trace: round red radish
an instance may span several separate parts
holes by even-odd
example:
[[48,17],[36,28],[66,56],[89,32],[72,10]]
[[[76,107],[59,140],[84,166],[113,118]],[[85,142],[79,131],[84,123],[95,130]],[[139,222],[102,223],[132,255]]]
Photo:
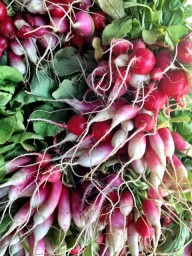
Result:
[[148,74],[154,68],[155,64],[155,57],[152,51],[149,50],[145,48],[137,48],[131,55],[130,61],[133,57],[135,60],[132,64],[131,67],[131,71],[136,74],[142,74],[140,75]]
[[6,18],[7,14],[7,10],[5,4],[2,2],[0,2],[0,21],[2,21]]
[[163,77],[163,70],[159,67],[155,67],[150,73],[151,78],[155,81],[160,81]]
[[143,237],[146,238],[151,238],[153,236],[155,232],[153,227],[149,224],[145,216],[143,215],[144,216],[140,216],[137,220],[135,224],[136,231]]
[[117,57],[118,56],[122,54],[127,54],[128,51],[130,47],[130,45],[129,41],[128,41],[125,39],[113,39],[112,42],[112,52],[113,56]]
[[172,59],[170,52],[166,50],[163,50],[159,52],[156,56],[156,67],[158,67],[162,69],[163,70],[170,66]]
[[112,133],[111,131],[108,135],[104,135],[110,130],[110,124],[106,121],[102,121],[104,122],[97,122],[92,125],[92,133],[93,135],[96,140],[100,140],[102,137],[102,142],[104,142],[109,141],[112,137]]
[[178,61],[183,63],[186,64],[191,64],[192,62],[192,39],[183,39],[185,40],[181,40],[178,44],[177,49],[177,57]]
[[91,14],[95,27],[96,30],[104,29],[105,28],[107,19],[105,13],[101,11],[97,11]]
[[187,79],[186,75],[183,71],[179,70],[171,70],[166,73],[166,74],[160,81],[158,85],[158,87],[163,93],[169,97],[176,97],[177,95],[181,95],[182,90],[183,91],[187,84]]
[[74,249],[70,250],[69,254],[72,255],[78,255],[81,251],[82,249],[80,245],[77,245]]
[[139,40],[133,43],[133,51],[137,50],[139,48],[146,48],[146,47],[145,43],[140,40]]
[[87,122],[87,118],[83,116],[76,115],[72,117],[71,117],[68,122],[67,125],[68,130],[72,133],[79,136],[80,135],[83,133],[86,128]]
[[135,118],[135,127],[138,128],[144,127],[144,131],[147,132],[148,132],[154,128],[155,124],[155,122],[154,117],[146,113],[140,113],[142,114],[138,114]]
[[[148,95],[144,102],[144,108],[147,110],[154,112],[155,114],[162,109],[165,103],[166,99],[166,98],[165,94],[161,91],[157,89],[153,91]],[[146,94],[148,91],[149,90],[146,90]]]
[[61,0],[54,0],[54,2],[53,0],[51,4],[49,1],[48,6],[48,8],[50,12],[50,14],[54,17],[61,18],[65,16],[65,15],[68,10],[68,6],[64,4],[63,3]]
[[127,68],[125,67],[120,67],[115,71],[114,75],[114,79],[116,83],[117,82],[121,84],[123,82],[128,83],[130,81],[131,77],[131,73],[129,72],[127,72]]
[[92,35],[93,34],[95,29],[93,20],[91,16],[86,12],[81,11],[77,11],[74,16],[73,20],[73,24],[74,23],[72,27],[75,33],[80,36],[84,37],[88,37]]
[[8,16],[6,16],[6,18],[2,21],[0,23],[0,32],[4,37],[8,38],[12,38],[14,37],[16,33],[16,29],[13,22],[12,18]]

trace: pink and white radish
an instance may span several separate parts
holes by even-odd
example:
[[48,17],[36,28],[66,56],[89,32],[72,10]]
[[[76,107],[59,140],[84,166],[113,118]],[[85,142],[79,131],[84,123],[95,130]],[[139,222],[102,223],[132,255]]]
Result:
[[174,143],[176,150],[177,150],[181,153],[186,155],[190,157],[192,157],[192,145],[187,142],[182,138],[180,134],[176,132],[172,132],[171,134],[174,141]]
[[133,201],[133,197],[130,191],[125,191],[125,190],[121,193],[120,198],[119,206],[120,210],[120,211],[124,216],[128,216],[131,211],[132,211],[134,202]]

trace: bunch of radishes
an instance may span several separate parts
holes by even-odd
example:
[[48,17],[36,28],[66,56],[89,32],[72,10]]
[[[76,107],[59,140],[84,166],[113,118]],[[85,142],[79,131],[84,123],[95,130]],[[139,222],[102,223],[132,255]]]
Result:
[[29,69],[29,63],[38,64],[47,57],[48,58],[48,53],[67,45],[71,45],[78,48],[81,48],[83,44],[90,41],[95,29],[101,30],[105,25],[106,21],[106,17],[102,11],[91,14],[87,13],[92,4],[93,5],[92,1],[67,1],[59,0],[41,1],[34,0],[30,1],[18,1],[17,4],[20,9],[14,16],[7,15],[7,10],[3,2],[0,2],[0,46],[1,44],[0,51],[1,55],[8,49],[8,56],[9,64],[19,70],[24,75]]

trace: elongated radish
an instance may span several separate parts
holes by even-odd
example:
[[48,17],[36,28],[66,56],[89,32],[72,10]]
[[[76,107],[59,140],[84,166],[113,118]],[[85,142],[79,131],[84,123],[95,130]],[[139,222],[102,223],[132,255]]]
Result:
[[40,0],[32,0],[28,2],[25,7],[27,8],[27,9],[30,13],[39,14],[45,14],[47,11],[45,4],[45,3]]
[[71,201],[70,192],[69,188],[64,185],[62,186],[62,190],[58,205],[58,215],[57,217],[59,225],[65,233],[66,234],[70,227],[71,221],[71,208],[70,203]]
[[33,229],[34,241],[34,246],[33,251],[35,252],[37,246],[40,240],[44,238],[50,229],[53,222],[55,216],[54,211],[44,222],[38,225]]
[[106,160],[110,157],[110,153],[112,152],[113,148],[113,146],[109,143],[103,143],[101,144],[92,150],[90,151],[88,150],[79,157],[77,161],[78,164],[85,167],[92,167],[102,163],[102,162]]
[[42,239],[37,243],[37,246],[36,246],[34,255],[43,256],[45,256],[45,248],[46,250],[45,245],[45,241],[46,240]]
[[36,64],[38,59],[37,50],[35,44],[35,42],[30,38],[28,39],[26,39],[22,41],[22,44],[27,55],[27,56],[32,63]]
[[144,238],[151,238],[154,234],[154,229],[148,222],[145,216],[143,215],[139,217],[136,222],[135,225],[136,230],[139,234],[140,235]]
[[144,156],[140,158],[132,161],[131,164],[135,172],[139,174],[143,174],[147,169],[147,164]]
[[144,155],[146,148],[146,137],[144,133],[142,132],[140,132],[138,133],[130,139],[129,143],[128,144],[128,154],[131,159],[135,160],[139,159]]
[[127,238],[129,249],[130,252],[132,256],[139,256],[139,235],[137,231],[136,230],[135,223],[132,222],[128,224],[128,233]]
[[45,201],[49,194],[49,192],[51,188],[49,183],[46,183],[46,185],[41,185],[40,188],[38,183],[36,187],[36,188],[33,193],[30,199],[30,206],[33,208],[37,208],[41,206]]
[[155,190],[158,191],[158,187],[161,183],[164,175],[165,169],[160,160],[157,156],[154,151],[148,143],[147,145],[145,155],[144,154],[147,164],[147,165],[151,173],[150,174],[150,181],[152,185],[153,185]]
[[22,57],[15,54],[11,51],[8,52],[8,57],[9,63],[11,67],[15,68],[23,75],[25,74],[27,69],[26,70],[26,65],[23,60]]
[[170,158],[171,159],[174,153],[175,149],[173,138],[172,139],[171,133],[169,129],[165,127],[165,128],[158,129],[158,133],[160,136],[163,142],[164,146],[164,150],[166,157]]
[[22,44],[15,40],[11,40],[9,44],[10,47],[13,52],[14,53],[19,56],[25,55],[24,54],[24,49],[22,45]]
[[80,192],[76,190],[72,192],[71,203],[71,207],[72,217],[74,222],[76,226],[80,229],[84,228],[86,224],[83,216],[83,211],[81,203],[81,197],[82,199]]
[[180,153],[185,154],[190,157],[192,157],[192,145],[187,142],[182,138],[180,134],[176,132],[172,132],[171,134],[174,141],[175,146],[176,150],[178,150]]
[[174,176],[174,174],[171,175],[173,179],[176,174],[175,180],[178,182],[180,182],[184,180],[187,180],[188,176],[188,172],[184,165],[178,157],[174,154],[172,158],[173,163],[175,172],[176,172]]
[[120,253],[124,247],[127,239],[127,233],[126,229],[120,228],[112,228],[111,233],[110,231],[107,237],[107,241],[106,242],[108,243],[109,247],[110,254],[108,255],[120,255]]
[[46,182],[51,182],[53,183],[58,181],[59,179],[60,181],[61,175],[61,171],[62,171],[60,166],[56,164],[49,164],[51,165],[47,165],[42,171],[43,172],[40,172],[37,178],[38,179],[39,179],[41,183]]
[[77,113],[83,114],[81,113],[91,112],[99,108],[100,106],[101,108],[101,104],[100,100],[98,100],[91,102],[80,102],[79,100],[75,99],[63,99],[62,102],[66,103],[72,107],[73,107],[74,111],[79,112]]
[[3,235],[3,237],[5,237],[12,233],[16,228],[20,228],[23,226],[21,225],[26,225],[29,220],[29,219],[36,211],[36,209],[32,209],[30,213],[30,206],[29,202],[28,202],[24,204],[18,211],[15,215],[12,222],[10,227],[9,228]]
[[62,189],[62,183],[59,179],[59,181],[52,183],[52,185],[50,193],[47,199],[39,209],[37,213],[35,214],[33,219],[34,221],[34,227],[37,225],[42,223],[50,217],[50,216],[54,211],[58,204]]
[[125,190],[121,193],[120,198],[120,200],[119,205],[120,211],[124,216],[128,216],[131,211],[132,211],[133,207],[133,197],[130,191],[125,191]]
[[165,149],[164,144],[161,137],[157,131],[156,133],[148,136],[149,143],[151,147],[154,151],[157,156],[163,165],[164,166],[166,166],[166,160]]
[[9,246],[9,250],[10,256],[15,256],[15,254],[20,253],[20,252],[23,248],[22,244],[18,242],[19,243]]
[[135,127],[138,128],[142,128],[143,126],[143,131],[148,132],[152,130],[154,127],[155,129],[155,124],[156,124],[155,120],[153,116],[147,113],[140,113],[135,117],[134,124],[135,122]]
[[32,166],[28,167],[24,167],[19,170],[13,174],[11,178],[10,178],[4,183],[0,185],[0,188],[12,185],[16,186],[21,184],[27,180],[25,179],[29,179],[29,177],[34,177],[36,173],[36,168],[35,166]]
[[31,163],[32,161],[32,157],[28,156],[24,156],[22,157],[22,156],[20,157],[6,162],[5,168],[6,170],[6,174],[8,174],[16,171],[22,167],[23,167]]
[[108,224],[113,228],[124,229],[125,225],[126,227],[125,217],[121,212],[119,208],[114,208],[113,212],[112,212],[111,216],[109,216]]
[[154,200],[146,199],[144,199],[142,205],[143,210],[146,217],[148,221],[155,229],[156,243],[156,247],[158,243],[160,238],[161,233],[161,229],[160,216],[161,215],[157,206],[156,205]]
[[125,131],[121,128],[119,128],[115,133],[112,138],[111,143],[114,148],[116,148],[120,146],[121,144],[123,147],[125,140],[126,142],[126,139],[128,134],[129,133]]

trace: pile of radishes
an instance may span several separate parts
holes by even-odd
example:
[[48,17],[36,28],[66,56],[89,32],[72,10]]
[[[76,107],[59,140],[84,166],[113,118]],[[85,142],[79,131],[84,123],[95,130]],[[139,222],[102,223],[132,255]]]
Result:
[[[192,82],[188,67],[192,64],[192,39],[185,37],[173,50],[155,45],[147,45],[141,40],[134,41],[123,38],[113,39],[109,45],[99,45],[103,52],[97,60],[97,67],[89,74],[83,74],[87,85],[87,90],[82,101],[74,98],[61,100],[75,113],[64,123],[50,122],[64,129],[53,138],[49,138],[49,146],[42,152],[30,152],[8,161],[4,166],[6,175],[0,186],[1,213],[0,222],[0,255],[20,256],[25,255],[79,255],[120,256],[158,255],[158,247],[166,241],[164,233],[172,224],[186,225],[190,234],[191,218],[186,216],[183,220],[170,200],[182,205],[191,217],[191,212],[189,202],[184,200],[182,194],[191,191],[191,182],[188,178],[191,174],[182,161],[182,156],[188,159],[192,158],[192,145],[188,142],[168,125],[159,125],[159,116],[162,112],[170,120],[175,109],[185,109]],[[37,68],[43,68],[42,61],[51,61],[56,50],[69,46],[75,47],[81,51],[83,46],[89,45],[94,37],[99,38],[108,21],[106,15],[100,10],[92,12],[93,0],[52,0],[48,1],[34,0],[19,0],[16,4],[19,12],[11,16],[5,5],[0,1],[0,56],[7,54],[10,65],[16,68],[23,74],[28,74],[30,64]],[[187,239],[184,244],[189,243],[191,239]],[[2,232],[1,225],[6,227]]]

